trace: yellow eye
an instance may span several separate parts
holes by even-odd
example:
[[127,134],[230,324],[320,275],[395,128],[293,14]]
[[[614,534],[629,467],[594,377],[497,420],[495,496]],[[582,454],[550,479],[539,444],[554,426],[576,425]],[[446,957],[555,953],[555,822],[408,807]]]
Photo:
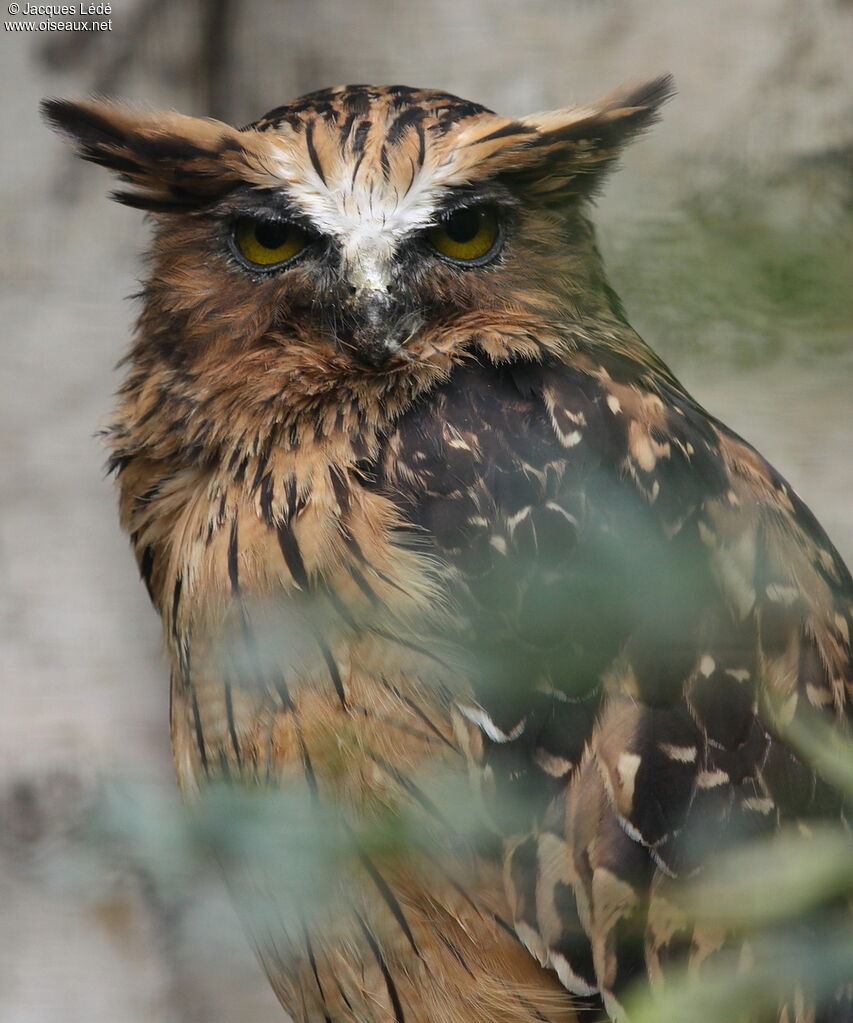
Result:
[[233,238],[237,251],[247,262],[255,266],[268,268],[277,266],[290,260],[300,253],[308,243],[308,237],[301,228],[288,221],[264,220],[241,218],[235,224]]
[[442,220],[440,224],[427,233],[427,238],[437,253],[450,260],[462,263],[482,263],[495,252],[501,234],[497,216],[493,208],[486,206],[478,206],[457,210]]

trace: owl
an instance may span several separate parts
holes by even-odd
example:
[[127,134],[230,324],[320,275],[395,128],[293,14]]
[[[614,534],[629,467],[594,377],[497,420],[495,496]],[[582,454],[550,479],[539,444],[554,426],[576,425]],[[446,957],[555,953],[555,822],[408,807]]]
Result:
[[[44,114],[84,158],[116,172],[124,183],[114,199],[152,215],[154,231],[137,330],[108,436],[123,525],[163,627],[171,666],[171,727],[177,780],[191,803],[217,785],[248,792],[301,791],[354,840],[354,864],[328,880],[328,898],[315,914],[272,895],[275,869],[243,883],[270,912],[248,926],[271,983],[286,1010],[301,1023],[626,1020],[625,990],[663,984],[673,963],[698,971],[738,947],[739,935],[689,919],[673,893],[721,850],[844,812],[835,793],[797,753],[789,729],[813,718],[843,733],[850,726],[852,578],[819,525],[789,484],[750,446],[702,408],[632,328],[604,273],[590,217],[591,201],[624,145],[652,124],[673,86],[667,75],[573,108],[513,120],[441,91],[359,85],[322,90],[275,109],[245,128],[168,113],[143,113],[105,102],[45,101]],[[364,824],[416,817],[427,840],[410,856],[386,855]],[[446,814],[424,779],[463,777],[471,829]],[[772,1019],[814,1021],[807,990],[793,978]],[[849,1019],[850,995],[839,995],[820,1019]]]

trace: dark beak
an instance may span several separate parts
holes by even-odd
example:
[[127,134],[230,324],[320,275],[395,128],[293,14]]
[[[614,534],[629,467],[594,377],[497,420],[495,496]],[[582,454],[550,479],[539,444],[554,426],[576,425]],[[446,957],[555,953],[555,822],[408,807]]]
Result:
[[411,332],[412,316],[406,316],[401,305],[392,294],[380,291],[368,291],[355,294],[350,306],[349,327],[349,336],[341,339],[351,347],[353,355],[366,366],[377,370],[400,350],[402,343]]

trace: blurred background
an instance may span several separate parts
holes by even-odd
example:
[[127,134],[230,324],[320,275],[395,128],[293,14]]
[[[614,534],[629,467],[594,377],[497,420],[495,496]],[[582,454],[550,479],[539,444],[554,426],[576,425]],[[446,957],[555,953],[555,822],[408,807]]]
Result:
[[[4,160],[0,229],[3,277],[2,476],[2,713],[0,735],[0,1022],[47,1023],[63,1020],[183,1023],[282,1020],[217,876],[196,871],[153,877],[133,821],[171,812],[174,796],[168,740],[168,685],[155,619],[116,521],[115,504],[97,431],[110,408],[117,362],[126,348],[148,229],[140,214],[108,203],[108,175],[76,160],[37,119],[39,98],[100,93],[242,124],[307,90],[350,81],[439,87],[512,115],[589,99],[624,80],[672,71],[679,91],[655,131],[630,149],[599,206],[600,243],[632,322],[705,406],[756,445],[805,497],[848,562],[853,558],[853,403],[849,400],[853,365],[853,4],[848,0],[656,0],[244,0],[113,0],[106,31],[15,31],[4,24],[2,54]],[[81,838],[80,820],[105,781],[126,787],[124,840]]]

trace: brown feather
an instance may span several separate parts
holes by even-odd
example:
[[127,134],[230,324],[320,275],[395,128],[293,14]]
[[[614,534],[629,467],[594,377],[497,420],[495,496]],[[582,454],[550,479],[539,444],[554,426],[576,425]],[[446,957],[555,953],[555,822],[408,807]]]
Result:
[[[357,836],[395,816],[416,820],[428,841],[396,859],[359,846],[314,916],[263,871],[235,868],[231,883],[249,907],[261,903],[274,922],[247,921],[277,996],[302,1023],[573,1020],[592,1006],[623,1020],[622,998],[632,977],[659,986],[679,961],[697,970],[732,948],[736,935],[692,923],[678,906],[673,886],[742,834],[769,834],[811,816],[837,816],[840,801],[786,741],[786,727],[810,711],[845,731],[851,703],[851,579],[802,501],[754,450],[707,414],[628,324],[605,279],[586,200],[626,143],[654,122],[673,85],[667,75],[578,108],[512,120],[445,93],[394,86],[326,89],[274,110],[243,130],[173,114],[138,114],[110,104],[47,101],[44,114],[86,158],[116,171],[137,190],[120,198],[158,214],[141,316],[109,435],[124,524],[163,627],[172,668],[172,735],[178,781],[192,799],[213,783],[300,792]],[[492,209],[501,229],[496,254],[483,265],[441,260],[430,247],[431,232],[470,203]],[[235,256],[233,222],[245,218],[297,221],[311,239],[304,254],[268,272]],[[405,309],[405,337],[384,363],[359,358],[353,291],[374,289],[383,309]],[[472,828],[456,834],[420,783],[431,771],[468,778]],[[813,1018],[801,991],[779,1007],[779,1020]],[[691,842],[695,827],[712,829],[712,843]]]

